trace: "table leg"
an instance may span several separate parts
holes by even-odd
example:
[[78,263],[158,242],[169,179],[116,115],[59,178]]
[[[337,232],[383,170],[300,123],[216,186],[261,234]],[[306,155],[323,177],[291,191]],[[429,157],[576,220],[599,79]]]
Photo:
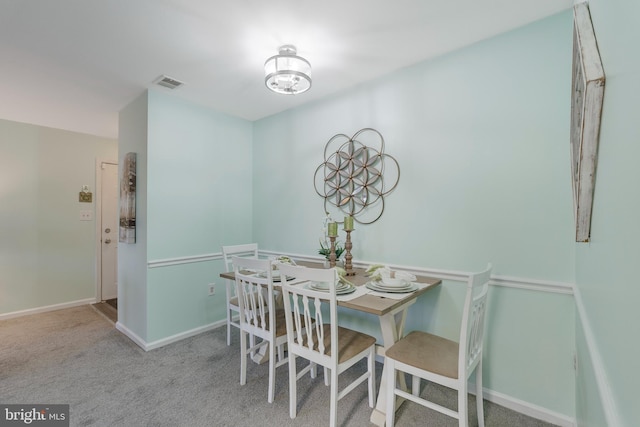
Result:
[[[403,334],[406,318],[408,306],[415,302],[415,300],[393,312],[380,317],[380,324],[383,341],[383,348],[378,348],[377,354],[381,355],[397,341]],[[384,426],[386,417],[386,387],[387,389],[386,374],[387,366],[385,362],[383,369],[377,400],[376,406],[371,415],[370,422],[378,426]],[[398,375],[397,381],[400,388],[407,390],[406,382],[404,375]],[[403,403],[404,399],[397,399],[396,409]]]
[[[258,364],[263,364],[269,361],[269,343],[267,343],[261,347],[260,347],[259,351],[254,353],[251,357],[254,362]],[[279,309],[284,308],[284,304],[282,292],[278,290],[274,290],[274,308]],[[277,349],[279,355],[283,354],[283,349]],[[277,360],[281,360],[281,358]]]
[[254,362],[258,364],[262,364],[268,362],[269,358],[269,343],[266,343],[266,344],[261,347],[260,347],[259,351],[255,352],[252,357],[251,357]]

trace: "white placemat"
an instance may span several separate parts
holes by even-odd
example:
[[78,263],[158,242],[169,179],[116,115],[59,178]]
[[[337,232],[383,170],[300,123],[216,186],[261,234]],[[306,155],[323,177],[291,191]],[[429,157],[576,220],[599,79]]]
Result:
[[348,301],[359,297],[368,293],[370,291],[364,286],[356,286],[356,290],[353,292],[349,294],[342,295],[338,295],[337,298],[338,301]]

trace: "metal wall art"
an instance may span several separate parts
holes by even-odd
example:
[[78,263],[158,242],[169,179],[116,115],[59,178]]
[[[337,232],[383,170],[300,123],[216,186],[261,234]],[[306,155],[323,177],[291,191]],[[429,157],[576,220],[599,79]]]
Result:
[[384,210],[384,197],[394,190],[399,181],[400,173],[399,164],[395,158],[384,153],[384,139],[380,133],[374,129],[364,128],[357,132],[351,138],[344,134],[338,134],[334,136],[327,142],[324,152],[324,162],[319,165],[314,174],[314,184],[317,194],[324,198],[324,204],[325,212],[329,213],[330,209],[339,211],[346,215],[351,215],[359,224],[371,224],[380,218]]

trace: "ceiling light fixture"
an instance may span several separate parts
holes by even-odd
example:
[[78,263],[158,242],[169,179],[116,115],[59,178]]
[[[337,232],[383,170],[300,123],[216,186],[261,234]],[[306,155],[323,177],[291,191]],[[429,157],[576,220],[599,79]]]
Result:
[[291,95],[306,92],[311,86],[311,65],[307,60],[297,55],[297,51],[294,45],[284,45],[279,48],[279,54],[269,58],[265,63],[265,85],[271,90],[277,93]]

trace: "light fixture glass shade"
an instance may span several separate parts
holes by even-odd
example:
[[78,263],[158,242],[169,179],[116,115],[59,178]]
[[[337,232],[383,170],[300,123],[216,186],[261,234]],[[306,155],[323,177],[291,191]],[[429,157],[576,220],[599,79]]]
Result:
[[271,90],[277,93],[284,94],[298,94],[307,91],[311,86],[311,67],[309,62],[303,58],[296,55],[297,52],[295,47],[290,45],[286,45],[279,48],[279,54],[268,59],[265,63],[265,85]]

